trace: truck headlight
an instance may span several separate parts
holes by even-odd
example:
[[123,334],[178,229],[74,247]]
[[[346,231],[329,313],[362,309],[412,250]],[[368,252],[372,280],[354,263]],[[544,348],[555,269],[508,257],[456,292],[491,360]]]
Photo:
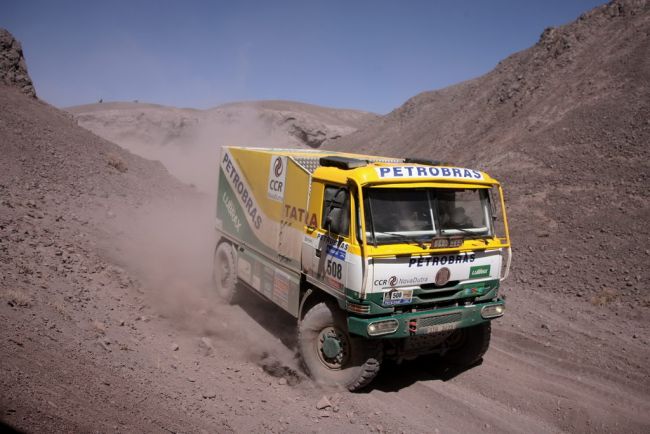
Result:
[[449,247],[449,240],[446,238],[434,238],[432,241],[432,248],[445,248]]
[[449,240],[449,246],[450,248],[454,248],[459,247],[463,245],[464,239],[462,236],[458,236],[454,237],[450,237]]
[[481,316],[485,319],[490,319],[499,317],[503,315],[505,311],[505,305],[499,304],[497,305],[492,305],[484,306],[481,310]]
[[395,319],[386,320],[373,322],[368,325],[367,328],[368,335],[372,336],[376,336],[388,334],[393,333],[397,330],[399,326],[399,322]]

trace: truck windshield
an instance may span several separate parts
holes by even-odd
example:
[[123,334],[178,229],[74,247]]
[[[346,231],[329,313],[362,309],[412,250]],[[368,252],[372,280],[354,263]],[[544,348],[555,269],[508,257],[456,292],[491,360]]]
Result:
[[466,238],[479,238],[491,236],[491,209],[487,189],[427,188],[409,190],[389,188],[367,188],[365,192],[364,205],[365,223],[368,242],[382,244],[425,241],[437,236],[461,235]]

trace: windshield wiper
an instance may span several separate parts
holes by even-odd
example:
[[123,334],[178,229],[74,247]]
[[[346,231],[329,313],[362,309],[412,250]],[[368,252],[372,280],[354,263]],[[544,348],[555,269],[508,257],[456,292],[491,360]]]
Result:
[[425,244],[421,241],[407,236],[407,235],[402,234],[393,232],[387,232],[375,231],[375,234],[387,235],[410,244],[416,244],[423,249],[427,248]]
[[488,234],[483,234],[477,233],[467,228],[446,228],[441,230],[444,232],[445,231],[458,231],[464,234],[471,234],[472,236],[468,237],[466,236],[462,238],[466,239],[480,239],[484,241],[486,245],[488,240],[484,239],[490,235]]

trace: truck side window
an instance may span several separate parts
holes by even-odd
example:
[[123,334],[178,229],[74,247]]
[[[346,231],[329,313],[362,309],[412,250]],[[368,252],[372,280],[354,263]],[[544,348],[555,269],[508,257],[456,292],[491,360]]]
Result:
[[335,234],[347,237],[349,236],[350,213],[349,200],[349,192],[345,187],[331,186],[326,186],[324,197],[322,223],[322,228]]

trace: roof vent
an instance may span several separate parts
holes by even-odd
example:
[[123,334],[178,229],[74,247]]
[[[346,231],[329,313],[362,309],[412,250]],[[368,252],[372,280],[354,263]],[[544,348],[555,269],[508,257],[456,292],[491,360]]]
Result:
[[320,165],[327,167],[334,167],[345,170],[348,170],[366,166],[369,161],[358,159],[339,156],[326,156],[320,158]]
[[405,158],[403,163],[412,164],[417,164],[426,165],[437,166],[444,165],[446,164],[438,160],[432,160],[420,158]]

